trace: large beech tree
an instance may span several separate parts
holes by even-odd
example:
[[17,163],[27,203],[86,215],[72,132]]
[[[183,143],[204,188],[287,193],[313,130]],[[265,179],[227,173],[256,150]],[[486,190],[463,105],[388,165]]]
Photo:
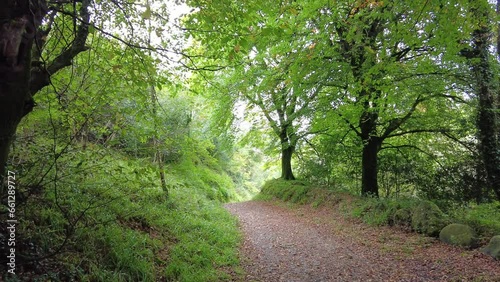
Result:
[[317,84],[315,88],[308,85],[304,87],[304,80],[299,83],[294,83],[290,74],[291,65],[293,60],[289,57],[282,61],[277,61],[271,60],[267,63],[257,59],[248,70],[240,74],[244,77],[248,77],[239,85],[244,87],[237,90],[241,95],[252,107],[256,107],[265,117],[275,136],[279,139],[281,156],[281,178],[287,180],[295,180],[292,168],[292,158],[299,141],[307,135],[312,134],[306,122],[311,115],[313,106],[321,89]]
[[[431,106],[430,101],[437,99],[460,99],[450,88],[448,79],[453,67],[453,60],[440,54],[446,54],[454,51],[450,47],[459,34],[452,31],[446,21],[459,15],[457,11],[450,9],[446,18],[438,12],[442,8],[439,3],[427,2],[425,6],[409,1],[390,2],[384,1],[356,1],[349,4],[347,0],[343,5],[325,6],[315,24],[322,46],[316,45],[323,51],[318,51],[315,55],[322,57],[333,73],[337,70],[349,74],[344,86],[333,88],[330,101],[334,115],[338,115],[356,135],[360,139],[362,146],[361,162],[362,166],[361,194],[378,196],[378,154],[388,139],[416,133],[431,132],[444,133],[448,130],[439,124],[409,122],[416,118],[423,120],[427,107]],[[450,38],[445,40],[445,34]]]

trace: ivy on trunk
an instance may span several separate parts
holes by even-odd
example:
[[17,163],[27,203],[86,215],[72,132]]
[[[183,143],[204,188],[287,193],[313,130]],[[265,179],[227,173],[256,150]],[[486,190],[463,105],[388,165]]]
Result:
[[489,14],[490,8],[487,1],[471,1],[470,13],[475,17],[477,26],[472,33],[472,46],[462,50],[461,54],[468,59],[470,65],[474,83],[473,87],[478,99],[477,127],[478,149],[482,162],[479,170],[485,176],[486,182],[486,187],[482,187],[479,184],[474,192],[477,202],[482,202],[486,198],[489,191],[493,190],[499,200],[500,198],[500,132],[498,128],[499,121],[498,106],[498,102],[500,95],[498,95],[499,81],[494,76],[492,68],[492,57],[489,50],[491,43],[491,26],[488,24],[490,20]]

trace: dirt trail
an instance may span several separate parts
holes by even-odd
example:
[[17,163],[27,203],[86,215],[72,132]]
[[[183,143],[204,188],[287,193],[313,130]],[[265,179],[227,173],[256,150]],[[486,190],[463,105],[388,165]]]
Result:
[[432,239],[384,227],[371,227],[345,218],[333,209],[314,209],[305,206],[293,210],[278,204],[269,202],[250,201],[225,205],[228,210],[239,218],[245,241],[241,248],[242,264],[247,274],[243,281],[282,282],[302,281],[306,282],[341,281],[500,281],[500,263],[476,251],[466,251],[436,242]]

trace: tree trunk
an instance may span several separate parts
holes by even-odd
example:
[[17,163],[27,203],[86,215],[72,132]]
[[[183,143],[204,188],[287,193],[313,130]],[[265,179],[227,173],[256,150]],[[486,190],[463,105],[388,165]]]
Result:
[[[498,138],[498,134],[496,131],[496,125],[497,123],[494,108],[492,107],[494,99],[490,89],[480,81],[478,82],[483,85],[479,86],[479,111],[477,120],[479,145],[479,150],[481,154],[484,167],[485,168],[487,184],[487,189],[493,189],[496,194],[498,199],[500,199],[500,192],[499,188],[500,180],[500,159],[498,153],[499,146],[497,138]],[[483,195],[482,191],[476,191],[476,195]]]
[[[497,25],[497,36],[496,40],[497,50],[497,59],[500,59],[500,21]],[[497,19],[500,15],[500,0],[497,0],[496,7],[496,11]]]
[[289,146],[287,147],[282,149],[281,165],[282,171],[281,178],[285,180],[295,180],[292,169],[291,162],[292,157],[294,152],[294,148],[293,146]]
[[[5,177],[7,161],[11,144],[13,140],[16,129],[23,116],[32,110],[34,104],[30,92],[31,51],[33,44],[33,39],[42,10],[37,1],[31,5],[31,1],[11,1],[2,4],[0,15],[0,131],[0,181]],[[4,195],[3,180],[0,186],[0,195]]]
[[[50,83],[50,76],[67,66],[71,65],[74,57],[88,49],[85,45],[88,34],[90,15],[88,9],[92,3],[91,0],[82,0],[79,15],[79,25],[72,42],[55,58],[50,62],[41,63],[39,58],[50,28],[45,31],[38,29],[48,12],[46,0],[29,1],[25,0],[3,1],[0,11],[0,181],[5,175],[8,156],[17,126],[23,117],[33,110],[34,104],[33,97],[37,92]],[[0,193],[4,196],[3,180],[0,184]],[[32,64],[32,54],[34,59],[37,64]],[[35,39],[37,48],[33,49]]]
[[363,146],[362,165],[362,187],[361,192],[363,196],[369,196],[378,197],[379,195],[378,190],[378,157],[379,145],[377,141],[371,139]]
[[[363,144],[362,161],[362,181],[361,194],[365,196],[379,197],[378,186],[378,154],[382,140],[378,137],[376,132],[377,126],[378,114],[370,103],[366,102],[364,104],[364,110],[359,120],[360,136]],[[376,91],[371,88],[369,91],[363,90],[362,95],[365,97]]]
[[163,159],[163,154],[160,147],[161,143],[159,139],[158,132],[159,124],[158,126],[157,107],[158,107],[157,102],[156,91],[152,84],[149,88],[151,97],[151,101],[153,109],[154,131],[153,142],[153,146],[155,151],[153,159],[153,162],[157,162],[160,176],[160,183],[163,190],[165,194],[165,198],[168,199],[169,195],[169,191],[166,182]]
[[[0,176],[0,180],[2,180],[6,173],[6,167],[11,144],[13,140],[16,129],[23,115],[24,103],[24,94],[29,93],[26,89],[27,83],[15,83],[9,84],[5,78],[4,80],[5,74],[0,72],[0,91]],[[5,195],[3,188],[3,180],[0,184],[0,195]]]

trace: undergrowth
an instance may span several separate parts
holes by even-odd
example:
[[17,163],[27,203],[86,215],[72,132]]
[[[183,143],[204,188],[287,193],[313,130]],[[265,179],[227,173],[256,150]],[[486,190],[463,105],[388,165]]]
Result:
[[[75,150],[63,156],[57,161],[60,165],[51,170],[38,184],[33,182],[40,179],[38,175],[31,175],[20,166],[17,175],[19,180],[17,216],[20,224],[17,229],[17,276],[3,275],[3,281],[204,281],[223,281],[230,278],[223,270],[238,265],[237,248],[239,237],[235,219],[224,210],[221,203],[237,197],[232,191],[232,179],[222,172],[201,163],[183,162],[166,167],[166,180],[169,191],[168,198],[162,189],[157,171],[148,159],[133,159],[128,156],[95,147],[84,150]],[[5,208],[0,216],[6,217]]]

